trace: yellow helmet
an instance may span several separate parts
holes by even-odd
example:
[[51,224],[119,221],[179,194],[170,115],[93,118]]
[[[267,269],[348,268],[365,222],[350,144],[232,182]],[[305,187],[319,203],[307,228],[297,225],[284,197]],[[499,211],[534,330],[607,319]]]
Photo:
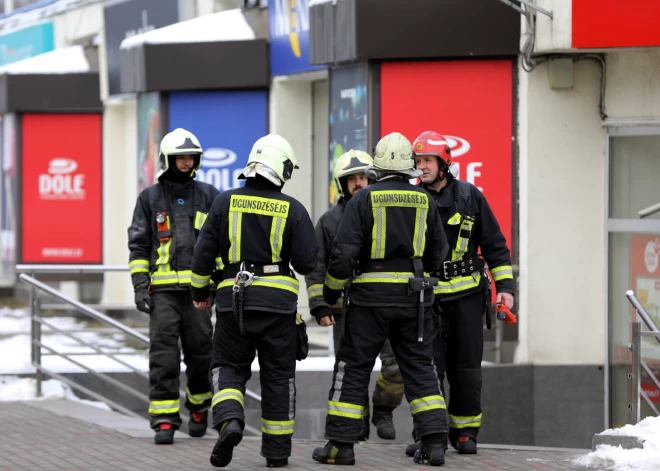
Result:
[[[299,168],[297,162],[294,150],[288,141],[284,138],[276,134],[269,134],[255,141],[248,159],[246,170],[253,164],[258,163],[270,168],[277,176],[282,183],[290,179],[294,169]],[[245,179],[244,172],[241,176]]]
[[337,186],[345,196],[351,196],[347,194],[347,189],[342,184],[341,179],[350,175],[361,173],[365,173],[366,168],[373,165],[373,159],[368,153],[351,149],[349,151],[341,155],[337,160],[334,167],[334,176]]
[[197,137],[192,133],[182,128],[178,128],[165,135],[161,141],[160,146],[160,151],[158,163],[158,172],[156,176],[157,181],[170,167],[169,157],[179,155],[193,155],[196,159],[192,170],[198,170],[201,165],[201,157],[203,150]]
[[421,176],[422,172],[416,169],[412,146],[409,140],[404,136],[396,131],[383,137],[376,145],[374,155],[374,168],[388,172],[400,174],[413,178]]

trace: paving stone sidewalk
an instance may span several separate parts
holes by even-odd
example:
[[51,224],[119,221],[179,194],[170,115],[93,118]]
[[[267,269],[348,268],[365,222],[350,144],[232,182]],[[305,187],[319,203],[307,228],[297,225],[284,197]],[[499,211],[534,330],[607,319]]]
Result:
[[[0,471],[96,471],[213,470],[208,458],[214,442],[213,437],[203,440],[177,439],[173,446],[155,446],[151,437],[140,438],[82,420],[61,415],[48,411],[36,403],[0,402]],[[582,470],[588,469],[573,465],[571,459],[580,454],[580,450],[568,450],[526,447],[515,448],[502,446],[481,447],[478,455],[465,457],[450,450],[447,457],[447,463],[442,469],[416,465],[404,454],[405,444],[372,444],[356,445],[356,467],[339,467],[344,470],[357,469],[365,471],[423,470],[440,469],[447,470],[523,471]],[[265,468],[265,461],[260,455],[260,438],[246,437],[235,451],[233,461],[227,469],[244,471]],[[294,440],[294,450],[287,469],[292,471],[333,470],[338,471],[336,467],[315,463],[311,458],[312,450],[324,442],[301,440]]]

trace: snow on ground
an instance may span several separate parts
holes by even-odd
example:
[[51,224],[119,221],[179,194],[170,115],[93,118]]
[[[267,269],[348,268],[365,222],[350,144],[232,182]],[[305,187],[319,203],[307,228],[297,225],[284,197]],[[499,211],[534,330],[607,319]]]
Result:
[[634,436],[645,440],[643,449],[625,449],[608,445],[599,445],[595,451],[576,459],[575,464],[582,466],[596,466],[613,471],[657,471],[660,467],[660,417],[649,417],[634,425],[629,425],[616,429],[608,429],[600,434],[602,435]]
[[53,379],[42,382],[42,397],[36,398],[36,380],[33,378],[20,378],[13,376],[0,376],[0,401],[23,401],[42,400],[65,399],[80,402],[107,410],[112,410],[107,404],[100,402],[84,400],[77,397],[71,388],[67,385],[59,381]]
[[[28,310],[0,308],[0,374],[26,374],[35,373],[31,363],[30,319]],[[130,370],[110,358],[99,354],[63,334],[56,333],[42,325],[42,344],[64,354],[75,353],[71,358],[75,361],[97,371],[108,372],[122,372]],[[125,335],[120,333],[104,335],[93,332],[76,332],[71,335],[107,353],[118,354],[117,358],[141,371],[148,371],[148,360],[146,351],[139,351],[125,345]],[[46,348],[42,348],[42,366],[58,373],[84,372],[85,370],[64,358],[44,354],[50,353]],[[49,317],[44,320],[62,331],[86,329],[87,324],[72,317]]]

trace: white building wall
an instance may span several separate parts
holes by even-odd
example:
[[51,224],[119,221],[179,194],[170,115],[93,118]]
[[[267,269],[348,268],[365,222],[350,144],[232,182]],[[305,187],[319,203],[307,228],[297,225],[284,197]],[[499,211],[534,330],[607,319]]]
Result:
[[556,52],[565,51],[571,48],[572,36],[572,0],[536,0],[536,5],[554,14],[552,19],[541,13],[536,13],[535,53],[548,52]]
[[54,26],[54,45],[56,49],[70,46],[80,39],[101,34],[103,30],[103,3],[97,3],[73,10],[54,16],[52,19]]

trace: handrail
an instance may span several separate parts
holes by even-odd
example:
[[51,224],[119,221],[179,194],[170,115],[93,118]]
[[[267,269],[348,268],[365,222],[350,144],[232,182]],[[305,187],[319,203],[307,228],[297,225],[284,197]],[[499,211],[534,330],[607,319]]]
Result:
[[[147,336],[76,300],[69,297],[25,273],[61,273],[66,271],[93,272],[120,271],[128,271],[128,266],[94,265],[17,265],[16,270],[20,272],[19,279],[30,286],[31,332],[32,363],[36,371],[36,388],[37,398],[42,395],[42,383],[44,375],[50,376],[63,382],[71,387],[108,404],[115,409],[129,415],[144,418],[100,393],[94,392],[42,366],[41,361],[43,349],[70,362],[91,374],[140,399],[149,402],[149,397],[139,391],[85,365],[71,358],[72,354],[59,352],[43,344],[41,340],[42,324],[53,331],[66,336],[91,349],[97,353],[105,356],[143,377],[148,376],[127,363],[117,358],[115,354],[105,352],[98,348],[74,336],[70,332],[62,330],[41,318],[41,299],[37,291],[41,291],[75,308],[93,319],[117,329],[146,346],[150,346],[150,340]],[[260,430],[245,423],[245,430],[255,435],[261,435]],[[261,402],[261,396],[251,391],[246,389],[246,395]],[[183,411],[179,411],[182,418],[188,420],[188,415]],[[179,389],[180,397],[185,398],[186,394],[185,390]]]
[[660,344],[660,330],[632,290],[627,290],[626,296],[631,304],[635,309],[637,315],[643,320],[649,331],[641,331],[642,324],[635,319],[631,324],[631,344],[628,346],[632,354],[631,371],[627,377],[631,381],[630,396],[630,400],[628,405],[629,421],[632,424],[637,424],[640,420],[641,409],[640,408],[640,395],[657,416],[660,416],[660,412],[649,398],[645,391],[641,389],[641,383],[642,367],[658,389],[660,389],[660,382],[646,362],[641,356],[641,351],[642,337],[655,337],[656,341]]

